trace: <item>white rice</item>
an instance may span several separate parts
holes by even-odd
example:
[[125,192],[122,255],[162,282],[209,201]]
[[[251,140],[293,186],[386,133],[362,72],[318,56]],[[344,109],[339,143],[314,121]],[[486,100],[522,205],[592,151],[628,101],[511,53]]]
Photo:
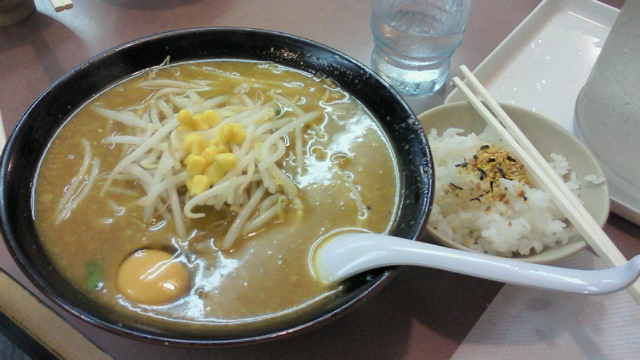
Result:
[[[548,247],[555,247],[564,245],[579,235],[562,214],[545,191],[514,180],[500,179],[495,186],[501,192],[506,193],[506,202],[485,197],[473,198],[458,195],[457,187],[464,188],[471,186],[478,188],[480,181],[478,174],[463,168],[460,164],[472,159],[482,145],[493,144],[505,149],[505,144],[492,129],[486,129],[480,136],[473,133],[465,136],[462,129],[449,128],[440,137],[434,129],[428,136],[435,164],[436,185],[434,206],[428,223],[442,235],[469,248],[488,253],[508,257],[538,253]],[[564,178],[566,183],[575,194],[579,195],[580,183],[565,157],[558,154],[551,154],[550,164],[555,171]],[[598,179],[587,179],[595,184]]]

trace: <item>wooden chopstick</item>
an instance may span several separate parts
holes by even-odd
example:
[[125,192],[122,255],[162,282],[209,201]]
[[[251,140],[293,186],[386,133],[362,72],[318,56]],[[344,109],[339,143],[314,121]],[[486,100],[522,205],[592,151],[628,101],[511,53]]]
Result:
[[70,9],[73,7],[73,2],[70,0],[50,0],[50,2],[56,12],[60,12],[65,10]]
[[[624,265],[628,261],[588,212],[574,193],[570,190],[528,139],[471,72],[464,64],[460,69],[472,89],[480,94],[491,110],[487,109],[485,105],[460,78],[456,77],[452,80],[466,97],[469,102],[480,114],[500,135],[521,159],[533,177],[541,187],[550,193],[555,203],[602,260],[609,266]],[[640,305],[640,279],[626,289]]]

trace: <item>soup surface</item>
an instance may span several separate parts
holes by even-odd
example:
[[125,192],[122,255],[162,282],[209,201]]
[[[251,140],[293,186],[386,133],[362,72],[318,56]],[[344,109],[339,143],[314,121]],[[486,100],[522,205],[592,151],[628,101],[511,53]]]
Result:
[[[37,227],[45,248],[59,270],[79,288],[101,303],[144,323],[162,327],[179,327],[210,332],[277,323],[320,306],[340,289],[316,280],[310,269],[309,256],[317,240],[336,230],[354,228],[374,232],[387,232],[393,225],[399,194],[397,172],[393,152],[379,126],[363,106],[329,80],[269,63],[218,61],[207,61],[159,66],[115,85],[97,96],[78,110],[56,136],[41,163],[35,194]],[[174,121],[171,135],[181,140],[191,134],[208,131],[174,122],[181,110],[190,110],[189,116],[214,109],[223,123],[230,122],[236,111],[266,105],[275,109],[270,119],[255,119],[257,127],[270,121],[286,123],[310,114],[316,114],[296,130],[283,131],[282,144],[269,147],[282,155],[273,161],[286,179],[271,178],[272,184],[246,183],[241,194],[229,195],[222,204],[198,204],[189,210],[184,204],[216,186],[214,178],[197,191],[194,184],[199,173],[183,169],[190,151],[176,150],[183,158],[172,163],[176,173],[165,182],[176,185],[151,205],[144,202],[152,191],[145,186],[145,179],[154,177],[166,148],[146,151],[150,166],[137,166],[149,174],[136,177],[136,171],[115,173],[126,157],[140,150],[140,129],[146,129],[149,138],[161,131],[161,125]],[[126,282],[117,277],[132,277],[135,270],[122,264],[140,249],[152,250],[187,269],[176,286],[174,298],[145,299],[151,291],[141,290],[142,298],[125,294]],[[227,243],[225,237],[242,211],[237,205],[241,200],[245,202],[255,194],[265,203],[271,195],[276,203],[267,222],[255,221]],[[243,152],[242,144],[230,138],[224,154]],[[245,119],[241,129],[250,137],[255,126]],[[262,214],[257,206],[247,218],[250,223]],[[288,182],[295,184],[295,189],[286,189]],[[131,119],[147,121],[144,126]],[[230,166],[225,179],[235,170]],[[245,157],[239,157],[237,169]]]

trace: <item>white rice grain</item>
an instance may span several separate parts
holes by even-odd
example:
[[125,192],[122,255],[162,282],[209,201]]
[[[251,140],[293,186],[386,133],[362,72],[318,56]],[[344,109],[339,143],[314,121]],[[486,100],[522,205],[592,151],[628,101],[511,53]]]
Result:
[[[472,133],[464,136],[462,129],[446,129],[441,136],[433,129],[428,137],[434,157],[436,181],[435,199],[429,225],[437,230],[441,235],[472,249],[501,256],[526,256],[541,252],[545,249],[564,245],[579,235],[545,191],[515,180],[499,179],[500,191],[506,193],[506,201],[498,201],[482,197],[478,200],[471,201],[451,190],[450,183],[462,187],[473,186],[480,181],[476,173],[456,165],[473,158],[479,147],[485,144],[493,144],[505,148],[504,143],[489,129],[479,135]],[[580,188],[580,182],[570,168],[567,159],[559,154],[551,154],[550,164],[558,174],[562,176],[569,187],[578,195]],[[526,196],[522,197],[522,190]]]

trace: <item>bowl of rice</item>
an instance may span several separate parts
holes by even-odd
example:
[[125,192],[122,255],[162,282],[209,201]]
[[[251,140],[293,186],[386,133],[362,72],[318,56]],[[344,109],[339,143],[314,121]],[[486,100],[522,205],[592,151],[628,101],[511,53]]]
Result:
[[[556,206],[550,195],[537,185],[517,156],[507,149],[506,144],[475,110],[466,101],[443,105],[424,112],[418,117],[427,135],[435,164],[435,199],[428,225],[428,232],[436,242],[449,247],[480,252],[537,263],[549,263],[573,254],[586,246],[584,239]],[[608,189],[602,170],[594,157],[584,145],[568,131],[553,121],[537,113],[508,104],[500,104],[503,108],[574,193],[578,196],[587,210],[601,227],[606,222],[609,212],[609,198]]]

